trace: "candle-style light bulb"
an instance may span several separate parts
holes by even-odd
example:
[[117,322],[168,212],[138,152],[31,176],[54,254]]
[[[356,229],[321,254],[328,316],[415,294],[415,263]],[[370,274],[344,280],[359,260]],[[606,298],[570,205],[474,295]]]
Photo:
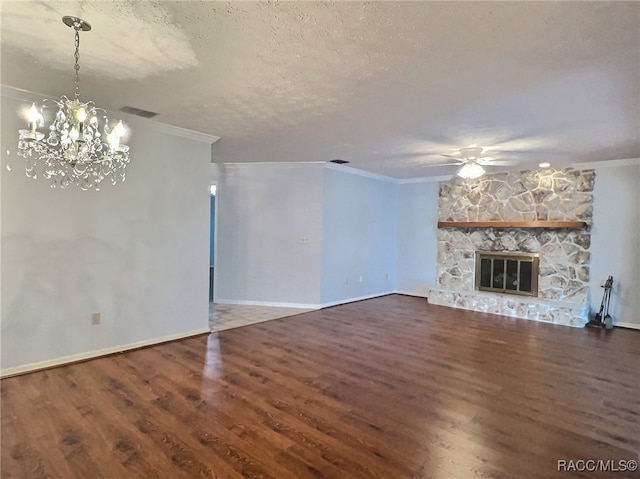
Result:
[[72,141],[76,142],[78,140],[79,136],[79,132],[78,128],[74,126],[74,127],[71,128],[69,132],[69,137],[70,137]]
[[84,108],[80,108],[76,110],[76,117],[79,122],[83,122],[85,121],[87,117],[87,113],[85,109]]
[[116,132],[114,127],[114,131],[113,131],[107,135],[107,140],[109,147],[111,151],[115,151],[118,149],[120,141],[119,137]]
[[36,107],[34,102],[31,107],[27,111],[27,119],[29,123],[32,133],[35,132],[38,123],[42,120],[42,116]]
[[126,132],[127,131],[122,122],[122,120],[120,120],[114,128],[113,131],[118,137],[122,137]]
[[29,122],[33,123],[37,122],[40,118],[41,116],[35,105],[35,103],[33,103],[31,107],[28,109],[27,113],[27,117],[29,121]]

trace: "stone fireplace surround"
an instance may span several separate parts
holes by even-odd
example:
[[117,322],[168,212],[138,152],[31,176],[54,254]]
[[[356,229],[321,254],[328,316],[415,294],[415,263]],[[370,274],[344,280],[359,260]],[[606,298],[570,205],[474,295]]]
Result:
[[[588,319],[590,246],[590,231],[595,174],[593,170],[566,169],[561,171],[546,170],[488,174],[476,180],[455,179],[440,183],[439,196],[439,221],[584,221],[588,227],[579,229],[531,228],[444,228],[438,229],[437,286],[429,290],[428,301],[433,304],[573,326],[583,326]],[[475,251],[499,251],[540,253],[538,298],[478,291],[474,289]]]

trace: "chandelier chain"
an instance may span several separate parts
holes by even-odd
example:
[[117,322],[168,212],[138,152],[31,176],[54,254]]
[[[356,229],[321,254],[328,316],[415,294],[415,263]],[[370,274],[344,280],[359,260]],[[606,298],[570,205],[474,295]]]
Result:
[[75,63],[74,67],[75,71],[75,77],[74,81],[75,83],[75,100],[79,99],[80,92],[79,81],[79,68],[80,70],[79,61],[79,24],[75,28],[75,55],[74,53]]

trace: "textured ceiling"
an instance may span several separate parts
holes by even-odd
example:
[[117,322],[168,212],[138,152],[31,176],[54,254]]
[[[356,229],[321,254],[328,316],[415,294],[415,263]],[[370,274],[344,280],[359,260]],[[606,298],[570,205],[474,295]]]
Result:
[[640,157],[640,2],[228,2],[1,2],[2,23],[1,83],[53,96],[73,93],[73,32],[60,21],[63,15],[77,15],[92,23],[93,31],[81,34],[81,97],[113,111],[125,105],[160,113],[154,120],[222,137],[213,147],[213,162],[349,160],[352,167],[400,178],[421,177],[453,173],[452,167],[428,167],[443,160],[440,154],[475,143],[502,151],[497,158],[517,160],[520,169],[548,160],[556,167],[578,162]]

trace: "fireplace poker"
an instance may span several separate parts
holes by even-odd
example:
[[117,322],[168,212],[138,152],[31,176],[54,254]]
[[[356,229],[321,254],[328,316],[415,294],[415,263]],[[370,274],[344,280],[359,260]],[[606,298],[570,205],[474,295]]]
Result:
[[607,330],[613,328],[611,315],[609,314],[609,310],[613,280],[612,276],[609,276],[607,281],[608,285],[607,303],[605,312],[604,321]]
[[591,320],[586,323],[585,327],[607,327],[607,329],[612,329],[612,319],[608,312],[610,302],[610,298],[613,281],[613,277],[609,276],[603,285],[600,286],[605,289],[604,290],[600,308],[594,319]]

